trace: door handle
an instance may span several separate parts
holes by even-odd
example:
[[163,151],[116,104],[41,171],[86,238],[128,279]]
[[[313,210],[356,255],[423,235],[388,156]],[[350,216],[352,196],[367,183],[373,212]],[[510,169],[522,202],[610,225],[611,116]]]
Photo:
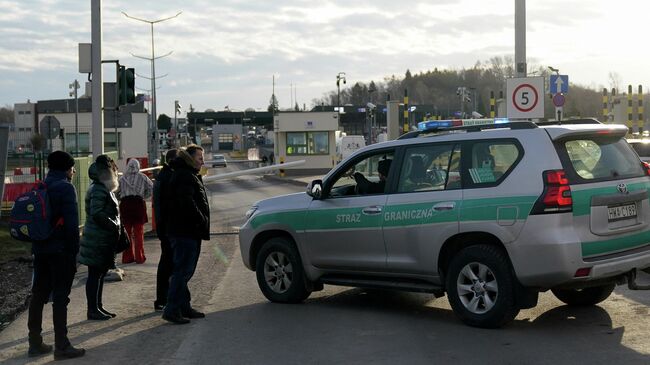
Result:
[[437,211],[442,211],[451,210],[455,208],[455,202],[443,202],[434,205],[433,209]]
[[382,212],[382,208],[379,206],[369,206],[371,207],[367,207],[362,210],[363,214],[370,215],[374,215],[379,214]]

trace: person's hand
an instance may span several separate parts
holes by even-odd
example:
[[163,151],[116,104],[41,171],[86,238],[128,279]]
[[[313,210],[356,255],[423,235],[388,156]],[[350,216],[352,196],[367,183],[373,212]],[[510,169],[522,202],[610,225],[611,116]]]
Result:
[[348,169],[344,175],[344,176],[352,179],[356,172],[355,173],[355,168],[353,165],[349,170]]

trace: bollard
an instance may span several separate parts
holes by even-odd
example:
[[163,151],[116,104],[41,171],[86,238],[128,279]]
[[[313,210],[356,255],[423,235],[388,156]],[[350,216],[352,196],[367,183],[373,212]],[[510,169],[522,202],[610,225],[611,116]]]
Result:
[[[284,177],[285,175],[285,170],[283,169],[279,169],[280,177]],[[280,164],[284,164],[284,156],[281,156],[280,159]]]

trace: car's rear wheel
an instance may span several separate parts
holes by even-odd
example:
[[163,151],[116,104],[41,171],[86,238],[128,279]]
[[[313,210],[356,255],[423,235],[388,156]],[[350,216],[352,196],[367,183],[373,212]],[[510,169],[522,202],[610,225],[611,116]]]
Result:
[[508,259],[503,251],[497,247],[489,245],[474,245],[461,250],[451,261],[447,274],[446,285],[449,301],[456,315],[465,323],[471,326],[486,328],[495,328],[500,327],[513,320],[519,311],[515,298],[515,282]]
[[613,291],[615,287],[615,283],[600,286],[578,289],[552,289],[553,294],[560,300],[565,303],[572,306],[589,306],[597,304],[607,299]]
[[277,237],[269,240],[263,245],[257,257],[256,264],[256,275],[259,287],[266,298],[272,302],[293,303],[303,302],[311,293],[306,286],[306,279],[300,256],[293,243],[285,238]]

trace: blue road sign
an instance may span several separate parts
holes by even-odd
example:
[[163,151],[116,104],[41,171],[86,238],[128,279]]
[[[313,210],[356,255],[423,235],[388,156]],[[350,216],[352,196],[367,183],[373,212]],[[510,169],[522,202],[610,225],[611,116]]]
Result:
[[560,75],[554,74],[556,75],[550,75],[550,94],[564,93],[564,94],[568,93],[568,75]]

